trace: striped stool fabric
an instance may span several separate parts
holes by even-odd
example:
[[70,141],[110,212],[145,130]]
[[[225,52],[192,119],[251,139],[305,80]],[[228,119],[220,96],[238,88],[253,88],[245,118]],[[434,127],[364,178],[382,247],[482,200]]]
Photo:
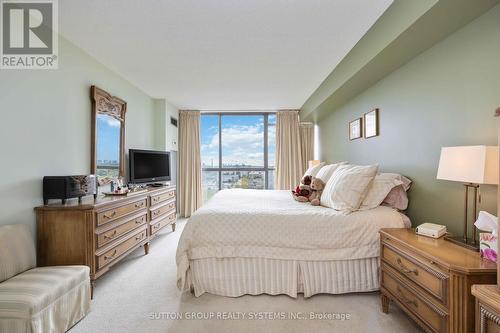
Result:
[[[10,264],[6,264],[7,260],[3,261],[0,267],[3,272],[0,276],[9,278],[0,283],[0,333],[17,333],[65,332],[85,316],[90,311],[90,289],[89,266],[62,266],[29,268],[30,264],[28,259],[21,267],[15,260],[15,253],[11,253],[9,260]],[[0,227],[0,238],[11,239],[19,238],[18,232],[23,229],[12,228],[13,226]],[[0,260],[8,252],[0,242]],[[24,241],[32,243],[32,237],[22,237],[20,243]],[[32,254],[26,254],[23,258],[32,258]],[[14,235],[6,236],[12,231],[16,231]],[[15,271],[17,275],[9,277]],[[27,245],[24,250],[31,248]]]

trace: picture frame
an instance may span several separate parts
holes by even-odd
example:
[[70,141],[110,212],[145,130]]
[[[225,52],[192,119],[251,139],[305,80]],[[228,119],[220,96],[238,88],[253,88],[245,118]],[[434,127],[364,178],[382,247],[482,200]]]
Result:
[[362,126],[363,120],[361,117],[354,120],[349,123],[349,140],[353,140],[361,138],[363,133],[363,128]]
[[364,130],[364,137],[366,138],[370,138],[375,137],[379,135],[379,109],[377,108],[369,112],[365,113],[363,118]]

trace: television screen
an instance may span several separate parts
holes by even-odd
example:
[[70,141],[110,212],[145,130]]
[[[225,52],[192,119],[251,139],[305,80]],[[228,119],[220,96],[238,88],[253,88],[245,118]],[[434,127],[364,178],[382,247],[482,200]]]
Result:
[[130,168],[130,182],[135,183],[162,181],[166,181],[170,180],[170,156],[169,152],[161,151],[137,150],[129,150]]

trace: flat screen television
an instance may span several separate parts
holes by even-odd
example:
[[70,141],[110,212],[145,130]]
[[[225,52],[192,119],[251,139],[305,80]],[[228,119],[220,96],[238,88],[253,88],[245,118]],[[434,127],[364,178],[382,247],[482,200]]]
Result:
[[129,149],[129,159],[130,183],[149,183],[167,181],[171,180],[170,167],[170,152],[165,151],[141,150],[135,149]]

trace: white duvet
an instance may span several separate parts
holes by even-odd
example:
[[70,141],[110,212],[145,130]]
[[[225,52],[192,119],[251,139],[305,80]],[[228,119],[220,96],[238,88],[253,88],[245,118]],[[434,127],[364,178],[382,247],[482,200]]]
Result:
[[300,260],[343,260],[379,257],[379,236],[378,231],[382,228],[398,228],[409,227],[409,219],[392,208],[382,206],[366,211],[359,211],[346,215],[333,209],[301,203],[294,201],[289,191],[231,189],[220,191],[206,204],[192,215],[186,225],[180,239],[176,255],[178,287],[184,289],[189,260],[207,258],[246,257],[261,257],[271,259]]

